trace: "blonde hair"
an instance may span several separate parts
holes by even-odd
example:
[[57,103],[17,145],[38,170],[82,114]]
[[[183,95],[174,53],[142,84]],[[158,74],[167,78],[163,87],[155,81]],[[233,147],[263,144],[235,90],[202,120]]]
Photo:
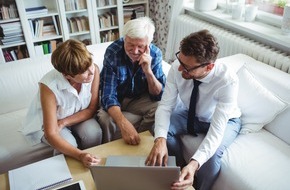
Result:
[[76,75],[84,73],[91,65],[92,63],[92,58],[91,54],[83,43],[77,40],[71,39],[69,39],[58,46],[56,50],[52,53],[51,60],[53,66],[56,70],[65,75],[69,75],[73,77]]
[[141,18],[134,19],[127,22],[124,26],[123,31],[123,35],[125,39],[127,36],[134,39],[139,38],[143,38],[147,37],[148,38],[148,42],[151,43],[153,39],[153,36],[155,31],[155,27],[153,21],[148,17],[139,17]]

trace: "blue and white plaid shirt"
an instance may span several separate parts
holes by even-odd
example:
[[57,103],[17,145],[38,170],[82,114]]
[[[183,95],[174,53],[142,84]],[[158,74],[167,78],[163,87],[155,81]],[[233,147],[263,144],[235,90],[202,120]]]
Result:
[[[100,83],[101,97],[101,101],[102,105],[105,110],[112,106],[121,106],[120,102],[126,97],[130,98],[137,97],[144,93],[149,93],[147,80],[145,75],[141,67],[135,68],[134,69],[134,65],[138,65],[132,63],[130,59],[125,52],[124,45],[124,40],[125,39],[121,38],[110,45],[107,49],[104,56],[103,68],[101,74]],[[150,43],[150,54],[152,58],[151,67],[154,74],[157,79],[162,85],[162,90],[159,95],[155,96],[149,94],[151,99],[158,102],[161,98],[164,88],[166,80],[166,77],[162,69],[162,53],[160,49],[154,45]]]

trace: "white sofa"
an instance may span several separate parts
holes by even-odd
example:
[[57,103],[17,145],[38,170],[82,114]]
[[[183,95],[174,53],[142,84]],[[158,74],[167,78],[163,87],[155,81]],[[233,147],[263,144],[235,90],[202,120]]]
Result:
[[[290,75],[273,67],[260,62],[248,56],[241,54],[231,56],[222,58],[217,61],[220,63],[224,63],[237,72],[240,82],[240,91],[238,97],[238,103],[242,111],[242,128],[241,133],[223,155],[221,170],[220,174],[213,188],[215,190],[285,190],[290,188],[290,106]],[[184,151],[184,157],[188,160],[201,142],[204,136],[200,135],[196,138],[186,135],[182,139]]]
[[[248,132],[251,128],[257,131],[239,135],[234,142],[226,152],[222,159],[222,165],[221,172],[214,186],[214,190],[236,190],[253,189],[257,190],[274,189],[289,189],[290,185],[289,179],[290,163],[290,110],[289,106],[290,100],[290,75],[263,63],[257,61],[246,55],[239,54],[219,59],[218,61],[227,64],[231,68],[238,72],[241,84],[241,91],[239,95],[239,103],[242,107],[244,123],[243,130],[244,133]],[[18,130],[25,115],[30,101],[37,91],[38,87],[37,83],[42,76],[52,68],[50,61],[50,55],[35,59],[28,59],[6,64],[0,64],[0,165],[0,174],[17,167],[48,157],[52,155],[52,148],[44,144],[31,147],[22,135]],[[94,61],[102,68],[103,55],[108,43],[88,46],[89,51],[94,55]],[[184,142],[184,154],[185,158],[189,158],[197,147],[198,143],[192,141],[192,137],[185,135],[182,139]],[[260,83],[271,92],[271,94],[261,87],[246,73],[248,69]],[[169,65],[163,63],[164,72],[168,73]],[[197,140],[202,140],[201,135],[199,135]],[[278,101],[275,97],[279,97]]]

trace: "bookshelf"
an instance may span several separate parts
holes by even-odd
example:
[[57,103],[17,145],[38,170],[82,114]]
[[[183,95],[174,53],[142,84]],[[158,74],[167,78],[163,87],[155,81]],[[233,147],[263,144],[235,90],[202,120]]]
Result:
[[59,6],[62,11],[61,12],[61,22],[63,25],[64,31],[63,33],[65,41],[67,39],[73,38],[84,42],[87,45],[96,43],[96,39],[94,31],[94,23],[92,11],[91,6],[92,8],[92,1],[90,0],[59,0]]
[[148,0],[126,0],[124,4],[122,0],[35,0],[6,0],[0,2],[0,27],[10,29],[0,30],[0,64],[26,58],[33,58],[50,54],[56,48],[57,44],[71,38],[77,39],[87,44],[92,44],[101,43],[114,40],[119,38],[123,29],[124,23],[129,19],[141,16],[149,16],[149,4]]
[[16,2],[13,0],[9,0],[5,1],[1,1],[0,4],[0,45],[1,49],[0,54],[0,63],[9,62],[24,58],[29,57],[25,40],[24,35],[22,24],[18,14]]

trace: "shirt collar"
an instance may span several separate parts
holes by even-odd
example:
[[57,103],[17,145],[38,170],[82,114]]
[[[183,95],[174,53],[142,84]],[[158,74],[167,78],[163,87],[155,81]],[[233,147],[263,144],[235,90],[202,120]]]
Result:
[[209,75],[207,75],[203,78],[198,80],[201,81],[203,83],[210,83],[210,82],[214,76],[216,65],[215,65],[208,74]]

